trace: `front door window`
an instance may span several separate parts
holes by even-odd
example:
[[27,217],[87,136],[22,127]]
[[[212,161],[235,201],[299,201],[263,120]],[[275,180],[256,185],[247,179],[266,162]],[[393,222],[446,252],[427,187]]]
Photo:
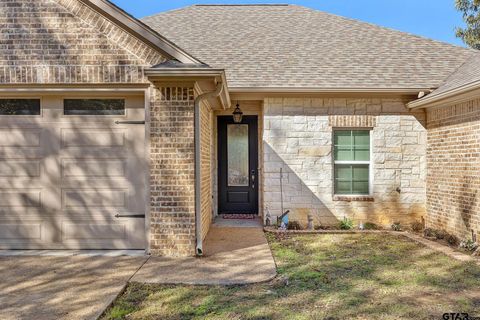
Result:
[[227,124],[227,146],[228,152],[227,156],[228,160],[228,186],[249,186],[249,149],[248,128],[248,124]]

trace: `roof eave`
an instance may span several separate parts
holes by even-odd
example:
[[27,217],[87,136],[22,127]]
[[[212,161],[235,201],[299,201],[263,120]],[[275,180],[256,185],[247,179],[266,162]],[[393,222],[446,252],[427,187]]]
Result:
[[417,95],[421,92],[429,91],[432,88],[358,88],[320,87],[231,87],[230,90],[233,93],[377,93],[394,94],[413,95]]
[[480,81],[476,81],[469,84],[450,90],[444,92],[430,97],[428,96],[418,100],[413,101],[407,104],[408,107],[412,109],[427,108],[437,106],[441,104],[462,100],[470,99],[474,95],[478,96],[478,92],[480,89]]
[[167,68],[145,68],[145,74],[149,77],[209,77],[222,76],[222,78],[226,78],[224,69],[218,69],[206,67],[182,68],[171,68],[165,67]]
[[127,13],[114,4],[107,0],[80,0],[82,2],[113,21],[113,22],[122,27],[143,41],[155,48],[156,48],[170,59],[176,59],[184,63],[202,63],[201,61],[195,58],[169,40],[162,36],[142,22]]
[[231,104],[231,100],[227,81],[225,71],[224,69],[218,69],[206,67],[195,67],[193,68],[149,68],[145,69],[145,74],[150,81],[194,81],[211,80],[216,83],[221,82],[223,86],[222,94],[219,97],[224,109],[230,108]]

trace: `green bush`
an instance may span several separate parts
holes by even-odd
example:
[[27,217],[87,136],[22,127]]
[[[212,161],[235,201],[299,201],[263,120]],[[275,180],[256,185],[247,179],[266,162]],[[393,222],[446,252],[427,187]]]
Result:
[[344,218],[340,223],[339,225],[340,229],[344,230],[348,230],[353,229],[354,225],[353,220],[352,220],[348,218],[344,217]]
[[478,248],[478,244],[472,240],[469,239],[461,241],[459,247],[468,251],[469,251],[473,252],[474,251]]
[[402,227],[401,223],[397,222],[396,222],[391,225],[391,229],[394,231],[402,231]]

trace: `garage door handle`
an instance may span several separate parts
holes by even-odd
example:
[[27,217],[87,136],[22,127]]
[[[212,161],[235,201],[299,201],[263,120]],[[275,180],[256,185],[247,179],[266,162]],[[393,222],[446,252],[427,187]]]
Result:
[[115,124],[119,125],[121,124],[125,124],[140,125],[144,125],[145,123],[145,121],[115,121]]
[[115,217],[118,218],[139,218],[137,219],[145,218],[145,215],[143,214],[116,214]]

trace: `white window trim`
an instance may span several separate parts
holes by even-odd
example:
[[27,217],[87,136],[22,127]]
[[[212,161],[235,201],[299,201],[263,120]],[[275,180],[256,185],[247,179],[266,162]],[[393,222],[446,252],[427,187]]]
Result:
[[[374,179],[373,170],[373,128],[362,128],[342,127],[338,127],[332,129],[332,152],[333,172],[332,176],[333,180],[333,186],[332,191],[334,197],[343,197],[347,198],[364,197],[373,197],[373,177]],[[346,130],[359,131],[369,131],[370,147],[370,161],[339,161],[335,160],[335,143],[334,139],[335,131],[348,131]],[[335,189],[335,165],[341,165],[347,165],[368,165],[369,171],[369,189],[368,194],[337,194]]]

